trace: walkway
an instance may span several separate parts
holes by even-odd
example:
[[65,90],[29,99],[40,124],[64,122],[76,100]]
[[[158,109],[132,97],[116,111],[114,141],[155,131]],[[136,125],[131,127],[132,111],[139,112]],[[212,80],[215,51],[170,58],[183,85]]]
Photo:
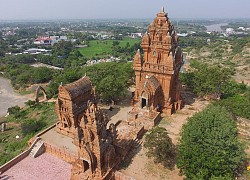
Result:
[[29,156],[24,159],[20,162],[15,165],[10,169],[1,175],[0,174],[0,179],[3,180],[45,180],[43,179],[50,180],[66,180],[70,179],[71,171],[71,165],[58,158],[55,157],[47,153],[45,153],[40,156],[36,158],[33,158]]

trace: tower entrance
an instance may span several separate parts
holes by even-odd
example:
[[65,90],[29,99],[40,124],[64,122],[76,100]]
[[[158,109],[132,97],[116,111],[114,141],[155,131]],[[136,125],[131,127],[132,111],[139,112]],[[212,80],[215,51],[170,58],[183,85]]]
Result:
[[141,98],[141,108],[143,108],[147,106],[147,99],[145,98]]

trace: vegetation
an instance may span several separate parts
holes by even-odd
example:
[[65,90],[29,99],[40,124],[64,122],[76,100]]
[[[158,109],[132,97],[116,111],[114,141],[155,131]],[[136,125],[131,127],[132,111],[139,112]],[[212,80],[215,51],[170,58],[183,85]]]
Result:
[[105,101],[112,101],[110,100],[116,101],[120,98],[124,97],[126,95],[128,87],[131,85],[129,80],[132,78],[133,74],[132,63],[103,63],[92,66],[89,66],[83,69],[83,72],[87,74],[91,79],[92,83],[96,86],[97,91],[100,95],[101,98]]
[[230,112],[237,116],[244,118],[250,119],[250,113],[249,109],[250,105],[250,97],[248,96],[237,95],[224,99],[215,103],[216,104],[218,104],[224,107]]
[[65,41],[63,40],[59,42],[52,47],[52,54],[50,55],[45,55],[41,54],[37,56],[37,61],[41,62],[42,63],[52,65],[58,67],[65,68],[81,66],[85,64],[86,64],[87,60],[86,58],[82,56],[82,54],[77,50],[79,49],[74,48],[74,45],[69,41]]
[[214,94],[219,94],[228,93],[223,90],[227,89],[227,86],[230,81],[232,76],[234,72],[231,69],[227,68],[223,68],[219,66],[208,66],[207,64],[196,61],[193,61],[190,66],[193,68],[193,71],[182,74],[181,77],[182,82],[188,86],[191,90],[201,96],[209,95]]
[[156,163],[161,163],[166,167],[170,169],[172,169],[174,166],[175,162],[175,158],[176,150],[175,146],[172,142],[171,138],[169,137],[166,129],[161,127],[156,127],[149,131],[149,134],[146,135],[145,140],[144,146],[147,150],[147,151],[146,155],[151,158],[153,158]]
[[[41,104],[32,105],[32,107],[27,107],[23,109],[16,107],[8,108],[12,113],[7,117],[0,118],[0,124],[4,122],[7,123],[7,127],[6,131],[1,133],[0,140],[0,166],[11,159],[19,154],[28,147],[27,143],[30,139],[32,137],[37,133],[42,130],[54,124],[57,120],[56,114],[54,108],[54,103],[39,103]],[[16,139],[17,134],[20,138]]]
[[7,65],[3,66],[2,71],[5,72],[5,77],[6,77],[11,80],[11,82],[14,88],[17,89],[25,87],[28,85],[38,83],[44,83],[49,82],[52,78],[52,77],[55,72],[56,71],[45,67],[41,67],[35,68],[25,64],[17,65],[19,64],[13,64],[11,65]]
[[218,106],[210,106],[202,112],[196,114],[188,120],[187,124],[184,125],[181,137],[179,149],[179,153],[177,165],[185,176],[189,179],[232,179],[240,173],[244,165],[245,155],[244,151],[243,146],[239,141],[237,135],[237,127],[236,122],[228,112],[225,108]]
[[74,69],[66,69],[60,73],[56,73],[53,79],[48,87],[48,96],[56,96],[58,93],[58,86],[62,83],[64,84],[72,82],[78,79],[86,74],[90,77],[93,84],[96,88],[97,92],[100,96],[100,98],[107,102],[113,100],[114,102],[125,95],[130,84],[129,80],[132,78],[133,74],[132,63],[118,63],[113,62],[109,63],[102,63],[90,66],[86,66],[82,68]]
[[130,57],[136,52],[136,50],[140,48],[140,39],[132,39],[127,37],[122,40],[114,41],[116,40],[95,40],[89,41],[88,46],[89,47],[82,48],[79,50],[83,56],[88,58],[101,57],[106,57],[111,55],[116,56],[124,54]]

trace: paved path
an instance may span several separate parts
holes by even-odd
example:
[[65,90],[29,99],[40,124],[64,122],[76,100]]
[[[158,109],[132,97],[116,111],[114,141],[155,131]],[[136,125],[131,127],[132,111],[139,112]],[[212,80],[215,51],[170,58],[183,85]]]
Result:
[[12,167],[0,176],[0,179],[7,180],[66,180],[70,179],[71,171],[72,166],[62,160],[47,153],[45,153],[40,156],[36,158],[33,158],[29,156],[24,159],[23,160]]
[[7,111],[8,108],[17,105],[22,107],[23,105],[24,107],[24,102],[28,101],[28,98],[18,94],[14,92],[14,91],[10,83],[10,81],[4,78],[0,77],[0,117],[6,115]]

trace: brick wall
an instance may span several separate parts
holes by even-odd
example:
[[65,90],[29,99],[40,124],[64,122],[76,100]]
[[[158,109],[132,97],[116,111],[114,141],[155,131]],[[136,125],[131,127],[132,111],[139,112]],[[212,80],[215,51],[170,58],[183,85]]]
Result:
[[76,154],[71,153],[67,150],[63,148],[59,148],[52,145],[46,142],[44,142],[45,148],[45,152],[46,152],[63,160],[66,162],[71,163],[75,162],[77,158],[78,158]]

